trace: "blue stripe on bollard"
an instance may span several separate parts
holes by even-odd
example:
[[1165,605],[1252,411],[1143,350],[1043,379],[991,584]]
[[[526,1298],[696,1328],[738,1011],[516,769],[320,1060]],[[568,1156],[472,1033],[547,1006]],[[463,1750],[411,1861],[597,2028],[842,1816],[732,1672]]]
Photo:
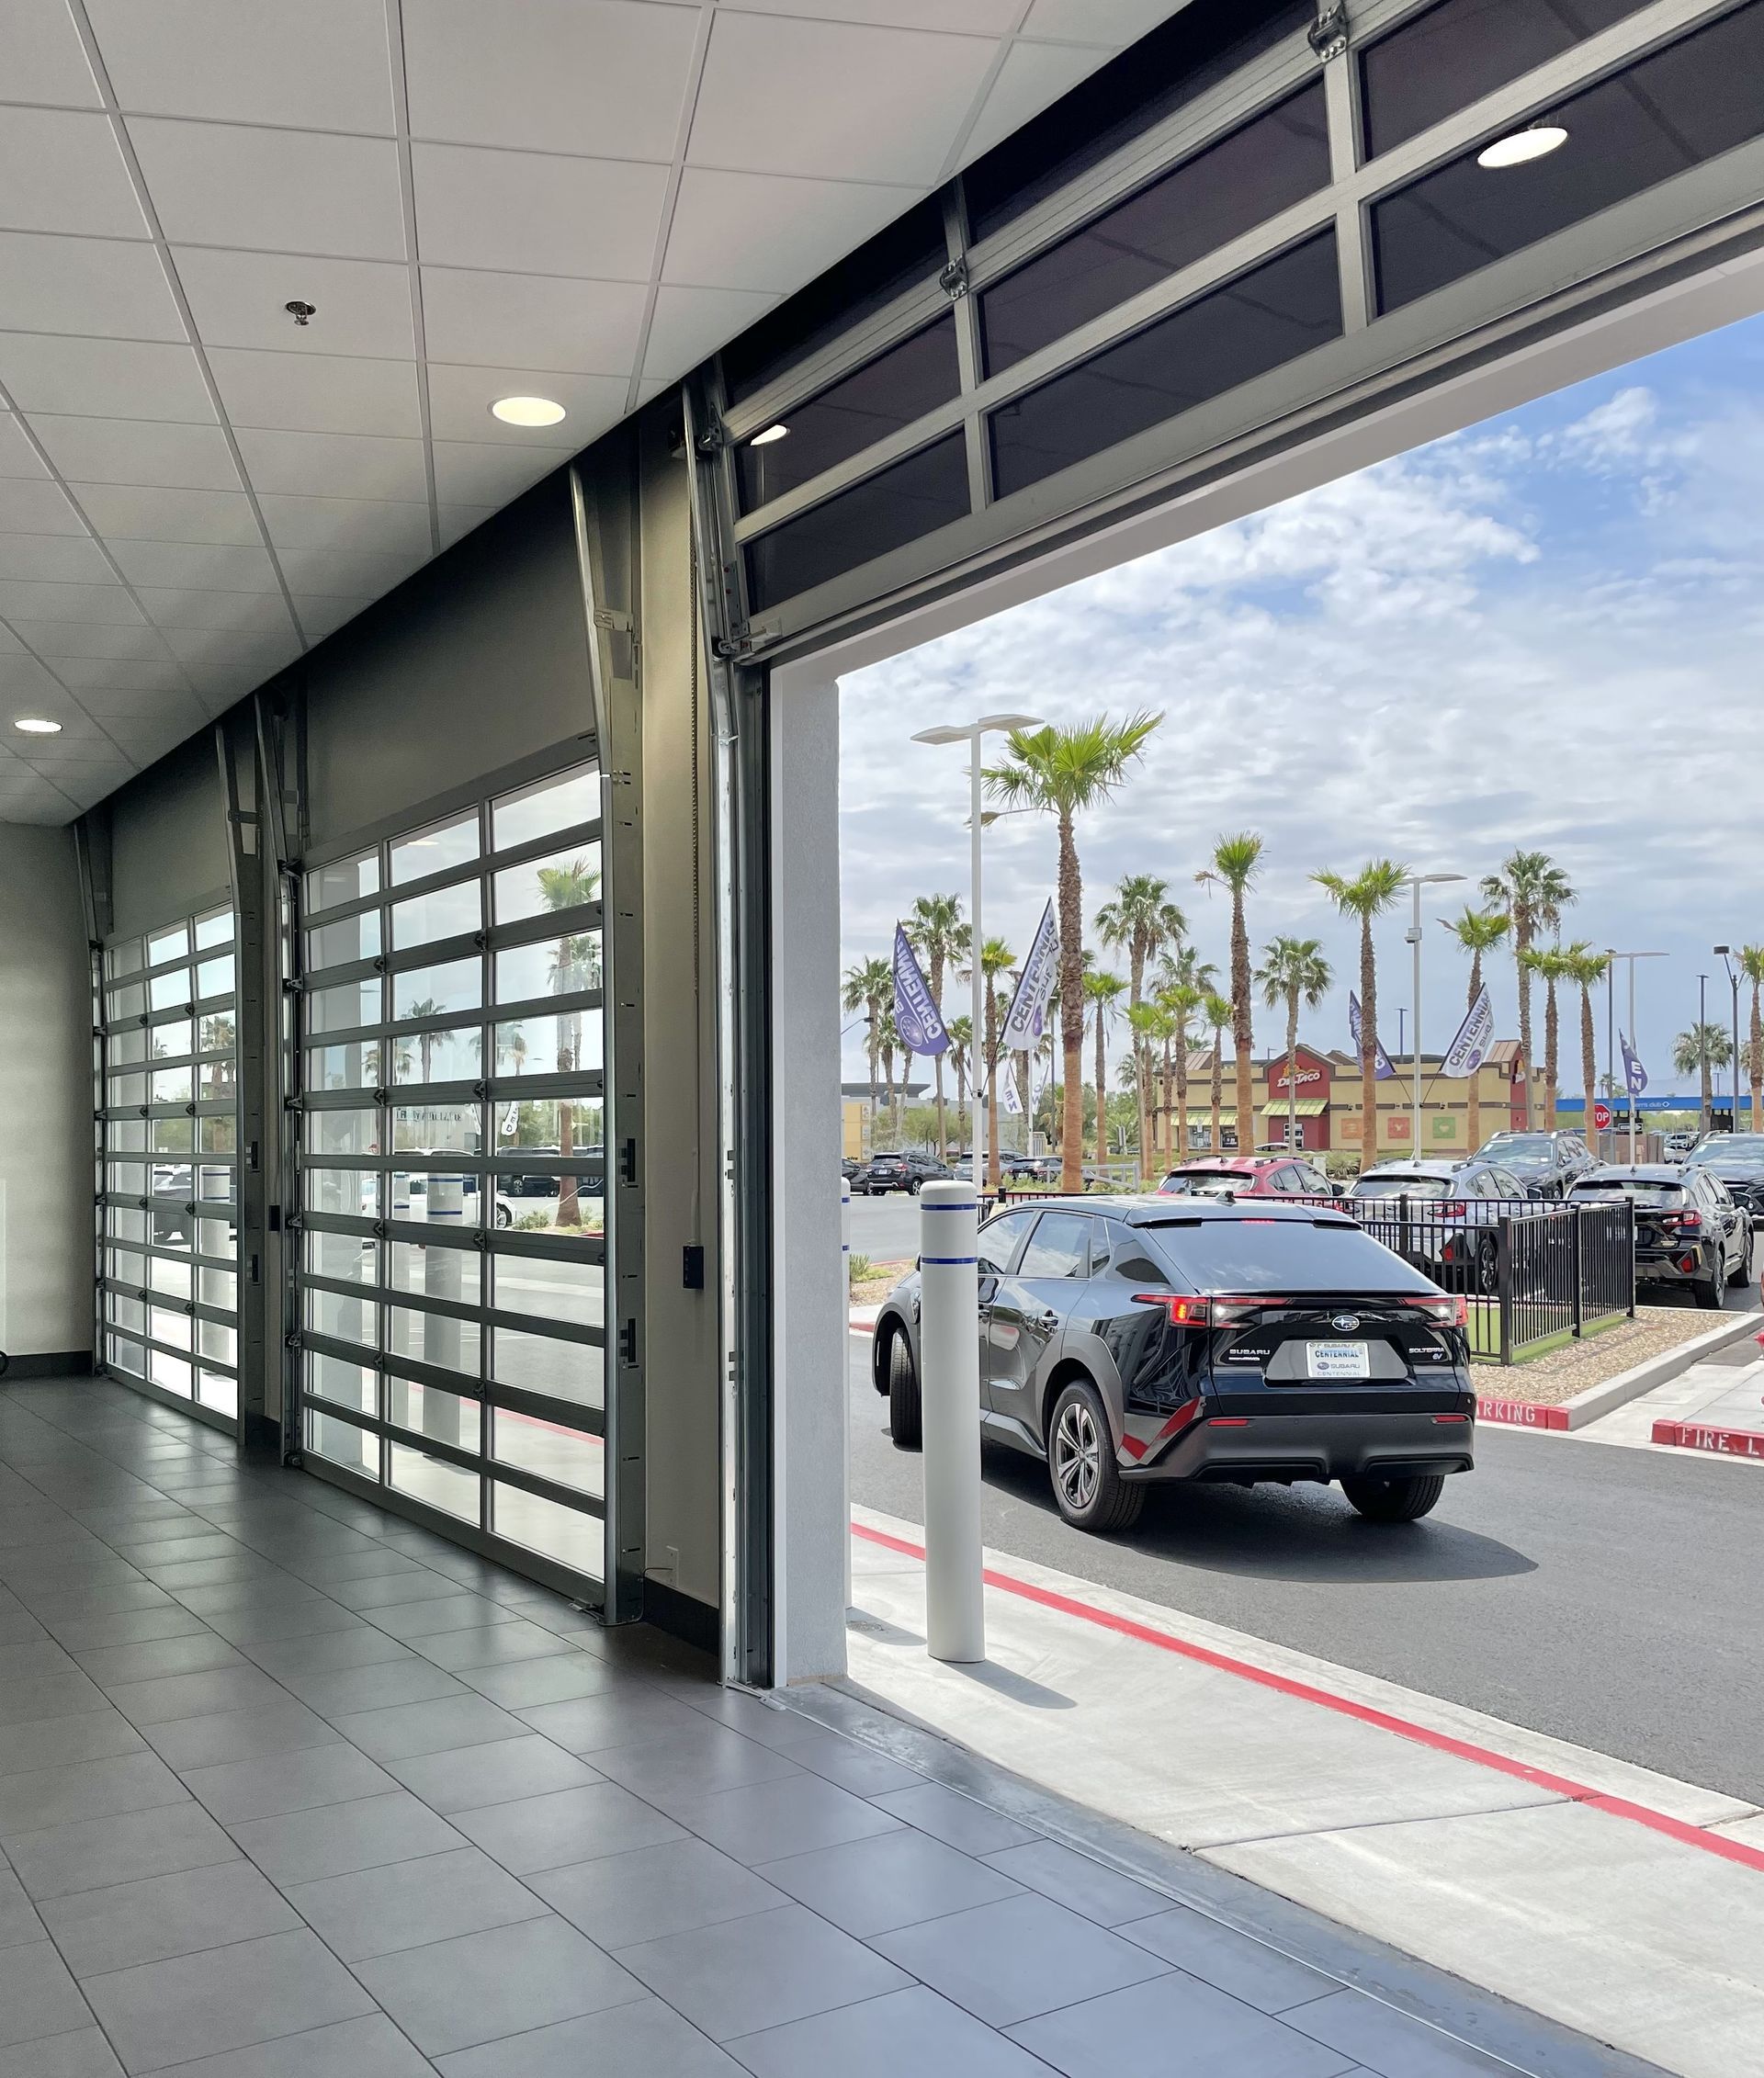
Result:
[[922,1256],[920,1259],[922,1264],[948,1267],[958,1267],[977,1264],[978,1257],[944,1258],[940,1257]]

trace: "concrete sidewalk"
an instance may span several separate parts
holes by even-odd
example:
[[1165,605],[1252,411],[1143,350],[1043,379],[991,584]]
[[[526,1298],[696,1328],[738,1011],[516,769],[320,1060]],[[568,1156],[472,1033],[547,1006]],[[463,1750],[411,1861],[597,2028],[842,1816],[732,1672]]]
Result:
[[1046,1788],[1637,2058],[1691,2078],[1758,2078],[1764,2073],[1764,1813],[1747,1804],[1013,1558],[989,1556],[989,1665],[959,1669],[931,1663],[923,1650],[923,1577],[918,1526],[857,1510],[850,1682],[865,1696]]
[[[1687,1448],[1676,1436],[1656,1435],[1662,1424],[1690,1431],[1757,1438],[1758,1450],[1764,1452],[1764,1355],[1750,1337],[1694,1363],[1676,1376],[1577,1431],[1579,1439],[1634,1448]],[[1738,1451],[1715,1450],[1711,1454],[1738,1455]]]

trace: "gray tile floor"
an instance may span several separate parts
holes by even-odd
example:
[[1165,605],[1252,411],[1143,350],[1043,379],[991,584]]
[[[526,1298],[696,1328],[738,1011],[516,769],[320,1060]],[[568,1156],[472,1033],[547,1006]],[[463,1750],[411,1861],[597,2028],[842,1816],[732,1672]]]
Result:
[[1231,2073],[1233,2078],[1491,2078],[1502,2064],[806,1716],[716,1688],[697,1657],[651,1632],[604,1632],[566,1600],[303,1474],[243,1464],[215,1431],[113,1384],[82,1382],[0,1386],[0,2078],[897,2078]]

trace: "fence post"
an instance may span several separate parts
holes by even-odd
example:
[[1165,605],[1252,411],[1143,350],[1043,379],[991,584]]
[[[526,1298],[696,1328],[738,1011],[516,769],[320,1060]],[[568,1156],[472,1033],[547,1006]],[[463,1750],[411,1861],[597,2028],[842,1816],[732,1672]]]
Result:
[[1636,1312],[1636,1290],[1635,1259],[1637,1218],[1635,1205],[1632,1198],[1627,1205],[1628,1244],[1628,1276],[1626,1314],[1629,1318],[1634,1319]]
[[1569,1245],[1572,1291],[1572,1336],[1577,1338],[1582,1338],[1584,1323],[1584,1260],[1582,1240],[1582,1208],[1569,1206]]
[[1503,1367],[1510,1364],[1512,1339],[1512,1220],[1510,1214],[1502,1213],[1498,1221],[1498,1361]]

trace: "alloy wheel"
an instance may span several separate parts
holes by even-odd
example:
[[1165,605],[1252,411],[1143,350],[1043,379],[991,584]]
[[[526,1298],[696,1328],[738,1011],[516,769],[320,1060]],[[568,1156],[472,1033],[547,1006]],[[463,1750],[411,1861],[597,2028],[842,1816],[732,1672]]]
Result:
[[1098,1486],[1101,1465],[1100,1440],[1091,1412],[1080,1400],[1072,1400],[1061,1410],[1055,1436],[1054,1472],[1062,1495],[1072,1510],[1082,1511],[1091,1505]]

